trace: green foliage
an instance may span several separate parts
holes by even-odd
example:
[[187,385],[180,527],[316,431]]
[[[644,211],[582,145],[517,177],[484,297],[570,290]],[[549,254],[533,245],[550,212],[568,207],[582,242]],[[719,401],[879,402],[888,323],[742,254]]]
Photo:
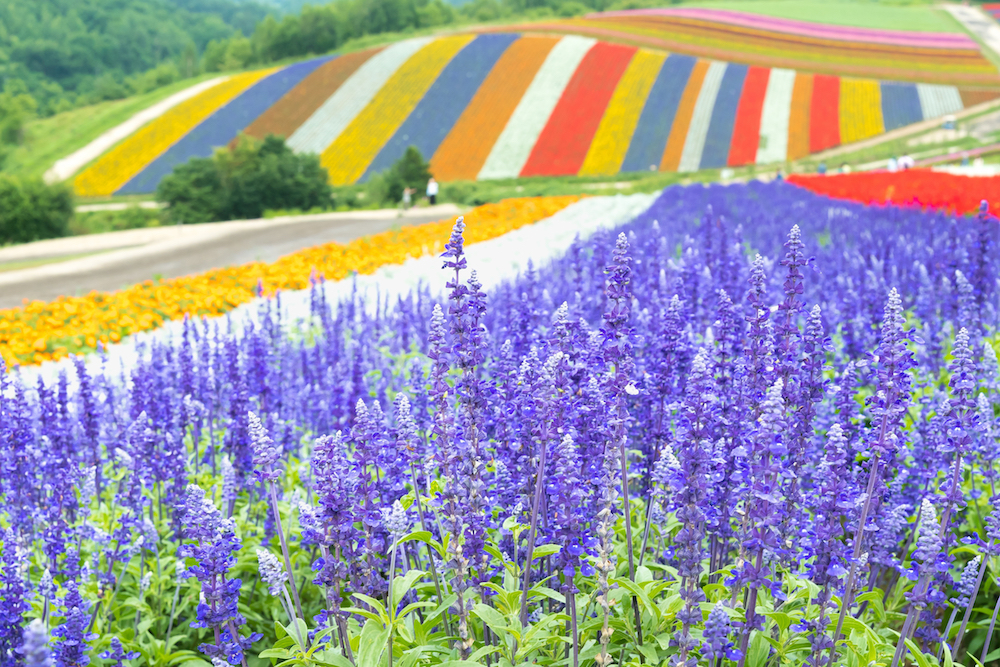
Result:
[[415,146],[409,146],[402,157],[394,163],[390,169],[370,177],[366,185],[366,196],[365,201],[372,204],[381,204],[394,205],[402,200],[404,188],[409,187],[416,191],[414,200],[425,192],[428,181],[431,176],[429,165]]
[[39,112],[45,116],[79,105],[123,97],[171,82],[180,75],[193,76],[192,62],[212,39],[226,39],[240,30],[249,35],[268,11],[256,3],[231,0],[82,0],[0,0],[0,79],[7,87],[13,82],[20,82],[37,103]]
[[39,179],[21,179],[0,173],[0,243],[20,243],[49,238],[64,236],[74,209],[72,191],[65,184],[47,185]]
[[0,169],[2,169],[11,148],[22,144],[24,140],[24,125],[35,113],[37,106],[35,99],[27,93],[21,82],[9,81],[0,95]]
[[190,223],[262,217],[266,210],[327,208],[332,204],[327,172],[320,165],[316,155],[295,155],[280,137],[269,136],[262,142],[242,137],[233,148],[219,150],[212,158],[195,158],[175,169],[173,173],[162,180],[157,190],[157,199],[168,204],[166,216],[171,222]]
[[81,235],[125,230],[130,229],[154,227],[159,226],[162,212],[158,210],[141,208],[137,206],[131,206],[123,210],[105,211],[77,212],[70,222],[67,230],[70,235]]

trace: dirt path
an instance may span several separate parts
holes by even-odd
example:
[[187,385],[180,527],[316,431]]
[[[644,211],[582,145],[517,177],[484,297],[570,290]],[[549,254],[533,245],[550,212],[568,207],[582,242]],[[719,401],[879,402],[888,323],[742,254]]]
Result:
[[[401,225],[417,224],[455,216],[459,211],[453,204],[412,210],[401,216],[396,210],[363,211],[232,222],[130,231],[144,234],[121,232],[77,239],[60,239],[0,249],[0,264],[37,258],[78,257],[29,268],[0,272],[0,309],[21,306],[24,299],[50,300],[62,295],[81,295],[93,290],[110,291],[153,278],[167,279],[201,272],[217,267],[237,265],[256,260],[269,262],[301,249],[329,242],[343,243]],[[77,256],[84,252],[95,253],[84,257]]]

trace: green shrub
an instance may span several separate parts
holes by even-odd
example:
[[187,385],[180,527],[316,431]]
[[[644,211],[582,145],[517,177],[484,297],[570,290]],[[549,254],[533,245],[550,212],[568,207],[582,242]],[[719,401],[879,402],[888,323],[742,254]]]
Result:
[[5,174],[0,174],[0,244],[20,243],[49,238],[64,236],[74,211],[73,194],[69,187],[64,184],[48,185],[39,179],[21,179]]
[[270,136],[261,142],[243,136],[233,148],[219,150],[212,158],[195,158],[175,168],[174,172],[162,180],[157,191],[157,199],[168,204],[165,217],[173,223],[191,223],[262,217],[266,210],[293,210],[329,209],[332,204],[328,175],[315,155],[298,155],[292,152],[280,137]]

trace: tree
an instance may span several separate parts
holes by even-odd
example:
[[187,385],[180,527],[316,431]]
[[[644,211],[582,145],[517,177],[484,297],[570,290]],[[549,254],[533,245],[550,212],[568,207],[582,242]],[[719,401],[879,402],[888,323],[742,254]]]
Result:
[[428,164],[418,149],[411,145],[406,150],[401,158],[394,163],[387,176],[388,195],[390,202],[397,202],[401,200],[404,187],[414,188],[418,193],[424,192],[431,175]]
[[262,217],[266,210],[328,208],[331,203],[332,190],[328,181],[328,175],[315,155],[298,155],[292,152],[280,137],[270,136],[261,141],[242,136],[232,148],[220,149],[212,158],[195,158],[176,168],[173,173],[162,180],[157,191],[158,199],[168,204],[167,217],[174,222],[190,223]]
[[64,236],[74,212],[73,196],[69,186],[62,184],[47,185],[39,179],[21,179],[5,174],[0,174],[0,243],[22,243],[43,239]]

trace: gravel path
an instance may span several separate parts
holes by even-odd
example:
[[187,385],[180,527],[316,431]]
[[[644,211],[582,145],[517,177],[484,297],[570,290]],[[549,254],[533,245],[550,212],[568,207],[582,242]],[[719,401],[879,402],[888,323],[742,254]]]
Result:
[[62,295],[80,295],[93,290],[110,291],[156,277],[166,279],[202,272],[216,267],[236,265],[257,260],[269,262],[301,249],[329,242],[343,243],[399,225],[418,224],[458,215],[459,209],[452,204],[412,209],[404,215],[395,210],[361,211],[125,231],[108,234],[40,242],[0,249],[0,263],[74,255],[90,252],[95,254],[29,268],[0,272],[0,309],[22,305],[24,299],[50,300]]

